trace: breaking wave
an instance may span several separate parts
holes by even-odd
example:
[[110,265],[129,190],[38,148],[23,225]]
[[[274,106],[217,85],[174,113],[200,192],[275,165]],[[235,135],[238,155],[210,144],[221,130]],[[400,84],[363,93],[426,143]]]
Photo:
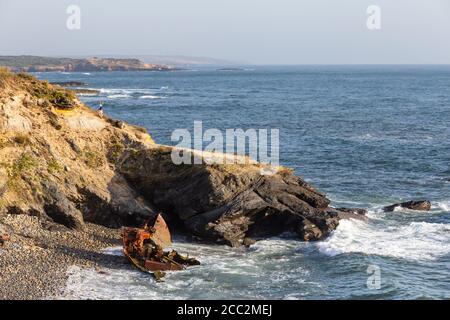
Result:
[[450,212],[450,201],[442,201],[440,202],[436,202],[436,204],[433,204],[432,209],[434,209],[446,212]]
[[141,99],[162,99],[166,97],[151,95],[144,95],[139,97]]
[[130,98],[131,96],[127,94],[115,94],[111,95],[108,95],[107,98],[110,99],[119,99]]
[[[166,281],[161,283],[154,280],[151,275],[138,271],[126,263],[120,268],[85,269],[73,266],[68,271],[68,279],[65,292],[61,298],[76,299],[222,299],[263,299],[269,297],[283,298],[286,294],[285,289],[290,286],[307,286],[318,287],[318,284],[309,280],[310,276],[308,269],[296,263],[286,272],[286,265],[294,258],[304,259],[294,253],[300,242],[290,239],[275,238],[258,242],[255,246],[250,249],[182,242],[176,242],[176,249],[183,254],[188,253],[201,261],[201,265],[192,267],[182,271],[167,273]],[[105,254],[117,256],[123,256],[121,247],[105,249]]]
[[347,253],[361,253],[369,255],[376,255],[399,258],[410,260],[435,260],[450,253],[450,225],[440,223],[412,222],[405,225],[398,225],[392,224],[384,225],[371,221],[367,222],[352,220],[343,220],[330,238],[316,245],[322,253],[332,256]]
[[148,88],[138,88],[134,89],[120,88],[103,88],[99,89],[101,93],[110,94],[148,94],[155,93],[164,89],[160,88],[162,89]]
[[100,95],[104,96],[109,99],[163,99],[167,97],[165,96],[157,95],[163,91],[167,93],[168,86],[155,89],[151,88],[147,89],[141,88],[143,89],[121,89],[123,88],[105,89],[106,88],[99,89]]

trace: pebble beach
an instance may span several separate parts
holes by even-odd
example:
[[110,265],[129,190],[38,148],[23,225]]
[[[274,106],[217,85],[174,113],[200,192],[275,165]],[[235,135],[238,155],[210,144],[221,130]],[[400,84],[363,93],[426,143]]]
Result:
[[29,299],[64,299],[68,268],[72,266],[94,269],[101,274],[103,268],[130,268],[125,258],[118,256],[113,256],[102,253],[102,249],[120,245],[120,230],[110,229],[100,226],[87,223],[82,231],[74,231],[47,221],[41,221],[38,217],[22,215],[8,215],[0,221],[0,228],[10,234],[10,238],[0,249],[0,299],[22,300]]

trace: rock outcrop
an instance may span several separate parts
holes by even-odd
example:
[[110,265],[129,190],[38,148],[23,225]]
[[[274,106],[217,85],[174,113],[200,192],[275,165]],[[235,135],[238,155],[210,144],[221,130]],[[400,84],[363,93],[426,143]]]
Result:
[[[236,246],[252,244],[255,240],[289,231],[306,241],[320,240],[330,234],[337,226],[343,212],[329,207],[330,201],[322,194],[286,168],[280,168],[272,175],[261,174],[271,167],[249,161],[244,164],[221,165],[217,164],[176,165],[170,160],[173,148],[156,144],[144,129],[118,121],[99,116],[63,88],[39,81],[28,75],[16,75],[2,71],[0,75],[0,128],[0,216],[7,214],[26,214],[40,217],[44,223],[60,224],[73,229],[82,229],[85,221],[115,228],[123,226],[139,226],[158,212],[162,212],[170,227],[193,235],[204,240]],[[348,211],[345,218],[361,216],[360,212]],[[4,125],[12,117],[23,125]],[[200,151],[187,150],[194,157],[205,157]],[[59,98],[66,100],[62,107]]]
[[[275,235],[287,231],[295,232],[303,241],[323,239],[338,225],[337,214],[328,210],[329,200],[322,194],[286,169],[280,171],[274,175],[261,175],[262,165],[255,164],[237,165],[174,165],[171,160],[172,147],[161,147],[156,149],[145,149],[124,153],[120,161],[119,171],[146,199],[150,199],[155,207],[169,215],[167,220],[180,224],[191,233],[203,239],[235,245],[240,245],[245,238],[262,238]],[[194,157],[198,152],[191,151]]]
[[419,211],[427,211],[431,210],[431,202],[426,200],[422,200],[420,201],[410,201],[401,203],[397,203],[383,208],[384,212],[391,212],[395,210],[397,208],[402,208]]

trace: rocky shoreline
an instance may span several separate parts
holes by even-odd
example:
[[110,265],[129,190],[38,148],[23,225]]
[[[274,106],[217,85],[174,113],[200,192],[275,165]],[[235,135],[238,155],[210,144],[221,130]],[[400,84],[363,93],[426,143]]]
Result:
[[[325,239],[336,229],[341,219],[351,218],[365,220],[366,211],[358,208],[333,208],[325,195],[296,175],[288,168],[257,163],[246,157],[170,147],[155,143],[146,129],[108,118],[81,103],[73,91],[41,81],[27,74],[14,74],[0,69],[0,230],[9,236],[0,248],[0,299],[37,299],[63,296],[68,266],[95,267],[131,268],[124,258],[101,253],[102,248],[120,245],[120,227],[125,226],[141,226],[150,218],[161,212],[171,230],[177,230],[205,242],[235,246],[250,246],[256,241],[291,231],[300,241],[316,241]],[[174,151],[202,163],[175,165],[171,157]],[[410,202],[392,207],[428,208],[430,203]],[[211,160],[235,159],[234,164],[221,164]]]
[[[313,241],[326,238],[339,224],[339,212],[329,206],[330,202],[327,197],[286,168],[257,163],[247,157],[182,149],[156,144],[145,129],[104,117],[81,103],[72,91],[35,79],[29,75],[4,72],[0,103],[0,131],[2,135],[0,146],[0,185],[1,195],[0,216],[6,214],[30,215],[53,221],[71,229],[82,230],[87,221],[115,229],[124,226],[140,226],[158,213],[162,213],[169,226],[206,241],[234,246],[277,235],[286,231],[294,232],[303,241]],[[176,164],[171,160],[174,152],[181,153],[192,160],[190,164]],[[229,158],[226,165],[223,158]]]

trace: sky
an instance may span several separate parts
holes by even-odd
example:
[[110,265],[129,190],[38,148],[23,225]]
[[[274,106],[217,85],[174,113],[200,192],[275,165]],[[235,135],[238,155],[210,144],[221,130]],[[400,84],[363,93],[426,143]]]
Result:
[[[0,55],[13,55],[20,54],[62,56],[97,55],[178,55],[208,57],[255,64],[450,64],[450,0],[123,0],[0,0]],[[381,29],[369,30],[366,23],[369,16],[366,9],[371,5],[377,5],[380,9]],[[70,30],[66,26],[69,15],[66,11],[69,5],[77,5],[80,9],[80,29]]]

